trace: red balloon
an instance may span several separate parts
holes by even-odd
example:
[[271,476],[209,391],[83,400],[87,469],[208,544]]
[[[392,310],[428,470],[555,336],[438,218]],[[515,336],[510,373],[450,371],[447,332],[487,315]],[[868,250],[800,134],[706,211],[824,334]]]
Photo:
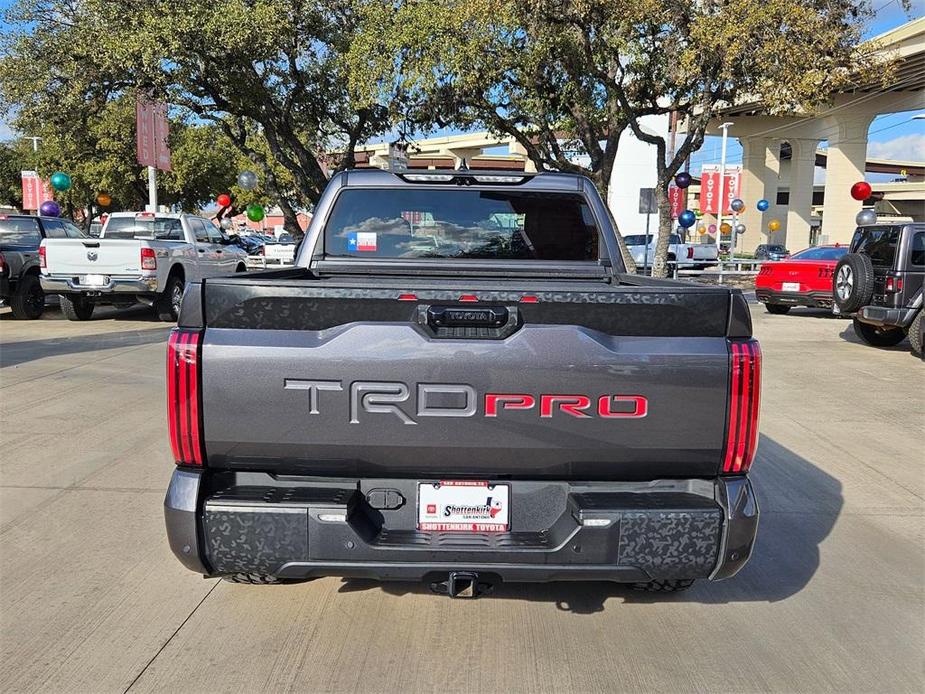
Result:
[[228,207],[232,204],[231,195],[224,193],[217,196],[217,204],[221,207]]
[[865,181],[861,181],[852,185],[851,190],[851,194],[852,198],[859,201],[863,201],[867,199],[871,196],[872,190],[871,185]]

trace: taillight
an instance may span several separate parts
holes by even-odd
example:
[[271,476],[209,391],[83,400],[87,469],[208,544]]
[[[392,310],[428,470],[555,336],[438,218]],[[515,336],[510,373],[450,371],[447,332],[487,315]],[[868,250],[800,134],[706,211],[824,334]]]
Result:
[[2,273],[6,271],[6,262],[4,257],[2,253],[0,253],[0,273]]
[[885,291],[890,293],[901,292],[903,288],[903,279],[901,278],[887,277],[885,285]]
[[730,341],[731,356],[730,367],[730,394],[728,408],[728,424],[725,454],[723,465],[723,473],[746,473],[751,465],[757,448],[760,390],[761,354],[758,342],[754,340]]
[[141,270],[156,270],[157,266],[155,251],[153,248],[147,247],[143,247],[140,249],[141,255]]
[[202,465],[204,460],[201,432],[200,401],[199,393],[200,383],[199,362],[201,353],[199,332],[178,329],[174,329],[169,336],[167,356],[168,426],[170,441],[175,461],[179,464],[190,465]]
[[688,246],[687,251],[687,258],[689,259],[693,259],[694,257],[694,250],[693,246]]
[[47,266],[46,252],[46,248],[44,245],[40,245],[38,252],[39,254],[39,265],[41,269],[45,269]]

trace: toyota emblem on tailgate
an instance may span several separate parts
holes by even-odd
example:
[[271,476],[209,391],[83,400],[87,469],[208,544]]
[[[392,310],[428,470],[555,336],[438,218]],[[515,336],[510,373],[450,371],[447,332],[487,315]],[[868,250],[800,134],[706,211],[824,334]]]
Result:
[[87,259],[90,261],[96,261],[98,257],[98,253],[95,251],[88,251],[87,254]]

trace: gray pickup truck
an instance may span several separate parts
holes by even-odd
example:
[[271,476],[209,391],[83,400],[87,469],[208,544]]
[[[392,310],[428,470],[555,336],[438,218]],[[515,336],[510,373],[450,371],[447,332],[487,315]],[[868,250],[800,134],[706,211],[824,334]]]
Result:
[[174,553],[192,571],[246,583],[285,583],[326,576],[425,581],[434,591],[456,597],[477,597],[503,581],[608,580],[662,592],[686,588],[696,579],[722,579],[738,573],[751,554],[758,522],[758,507],[747,474],[756,450],[761,354],[752,334],[749,309],[740,291],[626,274],[609,213],[589,180],[575,175],[460,171],[389,172],[365,169],[335,175],[319,202],[294,268],[190,283],[168,347],[168,424],[176,467],[165,500],[167,534]]

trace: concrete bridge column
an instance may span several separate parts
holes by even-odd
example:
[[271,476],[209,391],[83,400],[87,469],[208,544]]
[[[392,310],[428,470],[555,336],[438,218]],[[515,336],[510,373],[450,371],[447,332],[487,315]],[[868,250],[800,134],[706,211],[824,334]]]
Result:
[[836,134],[828,139],[828,144],[822,233],[828,243],[846,243],[850,241],[856,226],[855,217],[862,207],[862,202],[854,200],[850,194],[850,188],[856,182],[863,180],[866,161],[868,131],[871,119],[854,117],[850,119],[839,119],[836,123]]
[[[744,137],[739,139],[743,149],[741,197],[746,204],[745,212],[738,218],[746,225],[746,233],[737,239],[737,249],[746,252],[752,252],[760,244],[765,243],[767,238],[764,231],[773,211],[776,200],[780,169],[780,142],[774,139],[755,137]],[[757,209],[756,204],[762,198],[770,201],[772,207],[764,214]]]
[[783,233],[772,234],[772,242],[785,244],[795,251],[808,245],[811,222],[811,216],[815,155],[819,140],[814,139],[788,138],[792,151],[789,181],[789,199]]

